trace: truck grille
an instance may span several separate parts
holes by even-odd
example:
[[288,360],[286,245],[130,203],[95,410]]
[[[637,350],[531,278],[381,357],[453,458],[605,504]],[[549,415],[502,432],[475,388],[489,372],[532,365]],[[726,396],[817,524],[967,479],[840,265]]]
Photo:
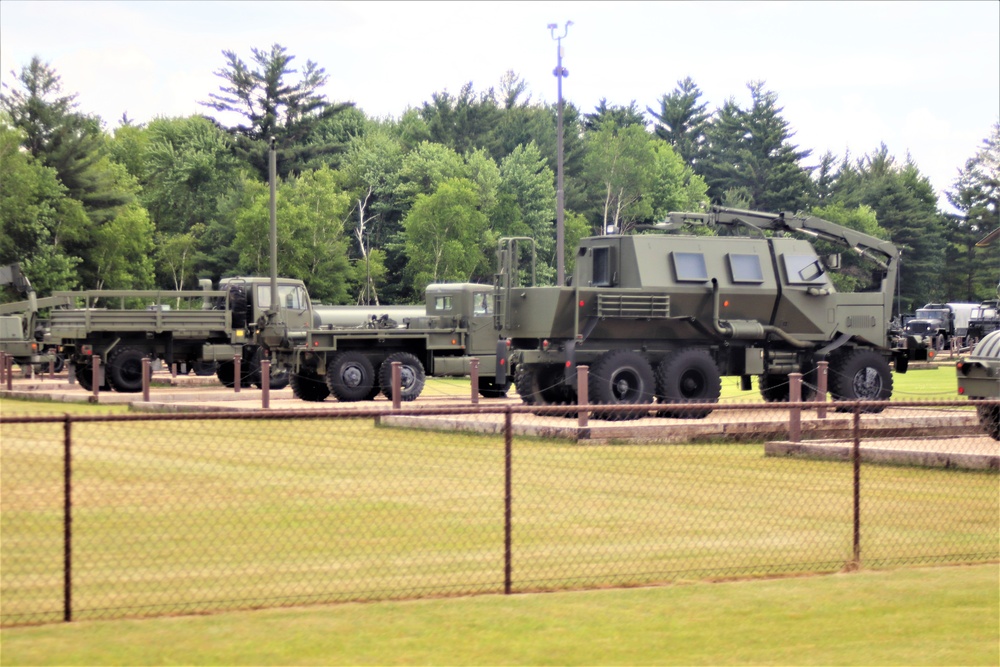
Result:
[[635,295],[597,294],[597,315],[602,318],[608,317],[642,319],[666,318],[670,317],[670,297],[666,295]]

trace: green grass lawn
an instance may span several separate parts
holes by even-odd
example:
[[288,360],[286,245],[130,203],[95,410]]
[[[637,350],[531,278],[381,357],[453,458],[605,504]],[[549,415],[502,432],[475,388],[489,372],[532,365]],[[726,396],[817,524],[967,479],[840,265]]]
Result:
[[[502,437],[376,427],[370,419],[252,421],[237,415],[225,420],[75,423],[73,427],[74,615],[79,619],[502,591],[504,583],[504,454]],[[764,457],[760,444],[636,445],[580,445],[567,441],[517,437],[512,458],[513,590],[532,591],[842,570],[852,558],[852,469],[848,463]],[[905,563],[979,562],[997,557],[998,498],[996,473],[865,465],[863,476],[862,566],[873,567]],[[5,427],[0,456],[0,563],[5,623],[61,619],[62,583],[62,423]]]
[[995,563],[975,566],[864,572],[813,577],[629,589],[356,604],[140,620],[98,621],[0,630],[4,665],[534,665],[995,665],[1000,662],[1000,569]]

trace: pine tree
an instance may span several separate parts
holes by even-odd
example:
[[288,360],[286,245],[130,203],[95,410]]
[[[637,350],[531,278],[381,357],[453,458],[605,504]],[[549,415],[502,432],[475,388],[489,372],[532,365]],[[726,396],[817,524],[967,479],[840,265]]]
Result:
[[708,103],[700,103],[702,92],[689,76],[678,83],[674,91],[661,97],[659,114],[647,106],[647,111],[656,121],[654,128],[656,135],[670,144],[688,166],[693,167],[698,163],[704,149],[705,133],[710,114],[706,111]]

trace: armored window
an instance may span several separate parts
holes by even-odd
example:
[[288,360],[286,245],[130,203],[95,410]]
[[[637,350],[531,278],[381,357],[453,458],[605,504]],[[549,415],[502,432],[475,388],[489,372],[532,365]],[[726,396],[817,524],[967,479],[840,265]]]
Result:
[[737,254],[731,253],[728,254],[733,282],[736,283],[763,283],[763,276],[759,256],[751,254]]
[[686,281],[703,282],[708,280],[707,270],[704,255],[701,253],[672,252],[674,267],[678,281]]
[[611,263],[610,248],[607,247],[593,248],[592,277],[592,286],[609,286],[612,284],[611,279]]
[[794,255],[784,254],[783,258],[788,282],[792,284],[821,284],[826,282],[825,271],[818,257],[814,255]]
[[444,296],[437,296],[435,299],[435,311],[450,311],[452,308],[452,295],[446,295]]

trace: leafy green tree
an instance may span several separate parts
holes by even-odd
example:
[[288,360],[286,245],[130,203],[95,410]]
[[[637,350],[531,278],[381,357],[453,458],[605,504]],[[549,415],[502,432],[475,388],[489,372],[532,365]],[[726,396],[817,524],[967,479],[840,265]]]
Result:
[[501,184],[499,190],[504,206],[505,214],[502,228],[493,218],[493,230],[497,239],[501,236],[526,235],[535,239],[537,247],[537,277],[540,283],[553,283],[556,271],[555,242],[555,230],[554,226],[556,198],[554,175],[533,141],[526,146],[519,146],[503,160],[500,166]]
[[[237,153],[253,166],[262,180],[266,180],[268,171],[268,141],[273,136],[282,155],[278,170],[281,177],[300,172],[314,164],[317,157],[337,155],[345,149],[345,139],[322,124],[351,107],[353,103],[330,104],[319,91],[330,79],[325,70],[309,59],[301,72],[290,66],[295,57],[287,53],[287,48],[274,43],[269,50],[251,48],[252,60],[249,66],[233,50],[222,51],[227,65],[214,73],[224,81],[219,93],[209,93],[210,100],[199,103],[220,112],[242,116],[245,121],[228,129],[236,138]],[[299,73],[298,80],[289,81],[288,77]]]
[[432,194],[440,184],[450,179],[463,178],[467,175],[466,163],[459,154],[449,147],[439,143],[423,142],[403,157],[399,173],[399,183],[396,189],[397,199],[402,207],[407,208],[412,205],[420,194]]
[[98,227],[95,232],[93,245],[89,253],[89,263],[93,268],[93,284],[98,289],[151,289],[154,284],[153,240],[154,236],[154,226],[145,209],[135,202],[124,207],[110,220]]
[[710,115],[707,111],[708,104],[701,101],[703,93],[689,76],[683,80],[677,82],[677,86],[671,93],[660,96],[658,112],[647,106],[647,111],[655,120],[654,127],[655,135],[664,140],[679,154],[686,165],[693,168],[699,161],[704,149],[706,129]]
[[9,125],[6,118],[0,117],[0,264],[19,262],[37,292],[43,296],[54,290],[73,289],[79,284],[75,268],[82,262],[81,258],[67,254],[64,246],[67,239],[73,239],[86,232],[89,222],[81,204],[67,196],[66,189],[59,181],[54,170],[43,166],[27,152],[19,150],[23,133]]
[[732,100],[727,101],[708,126],[706,133],[707,142],[704,158],[699,164],[698,172],[706,179],[712,201],[721,201],[725,192],[731,189],[743,187],[750,192],[752,208],[769,211],[802,210],[813,201],[813,186],[808,170],[800,166],[800,162],[812,153],[808,150],[800,150],[790,142],[792,135],[789,124],[781,115],[782,108],[777,106],[777,94],[764,89],[764,82],[752,82],[748,85],[752,99],[751,107],[744,111]]
[[654,178],[649,194],[652,206],[652,216],[654,220],[662,220],[670,211],[698,211],[708,202],[707,185],[703,178],[694,173],[693,169],[685,163],[683,159],[666,141],[654,139],[650,142],[654,157]]
[[977,243],[987,234],[1000,227],[1000,122],[996,122],[979,150],[966,163],[956,179],[952,189],[946,193],[948,200],[963,215],[945,217],[945,232],[948,243],[945,253],[945,259],[948,269],[942,277],[947,294],[956,299],[967,300],[981,300],[994,297],[1000,280],[1000,241],[980,247]]
[[629,106],[613,105],[609,106],[606,99],[602,97],[594,113],[584,115],[583,127],[588,132],[600,130],[608,121],[616,127],[622,129],[634,126],[645,128],[647,120],[633,99]]
[[107,160],[107,141],[98,118],[76,112],[76,95],[63,95],[60,77],[52,67],[35,56],[19,73],[13,72],[19,85],[7,93],[0,95],[0,104],[9,115],[13,124],[24,132],[23,146],[44,165],[54,169],[60,181],[67,189],[69,196],[80,201],[95,224],[101,224],[115,215],[116,209],[134,200],[134,193],[127,188]]
[[941,279],[944,268],[944,246],[942,217],[937,210],[937,199],[929,182],[911,161],[898,164],[883,144],[878,150],[857,160],[852,164],[843,164],[834,189],[834,203],[840,203],[849,208],[866,205],[875,211],[879,225],[889,231],[893,243],[902,250],[900,295],[902,312],[908,312],[929,302],[947,299]]
[[161,232],[156,234],[156,255],[157,265],[170,275],[173,289],[179,290],[184,289],[188,278],[194,271],[194,265],[198,256],[199,246],[199,237],[205,232],[205,224],[198,223],[190,227],[187,232],[170,234]]
[[[345,220],[351,208],[351,197],[339,186],[336,173],[325,167],[315,171],[308,171],[278,184],[277,211],[278,270],[281,275],[303,279],[314,299],[329,303],[348,303],[354,291],[355,270],[348,260],[347,249],[348,242],[344,232]],[[245,185],[248,205],[237,212],[234,244],[239,254],[239,269],[253,275],[267,275],[270,270],[270,195],[268,185],[248,181]]]
[[465,84],[457,96],[453,96],[447,92],[435,92],[430,102],[425,102],[420,113],[427,125],[430,132],[431,141],[445,145],[461,155],[476,149],[484,148],[495,154],[495,130],[502,112],[492,88],[478,95],[474,92],[471,82]]
[[405,252],[409,262],[406,270],[411,274],[414,290],[421,293],[428,284],[438,282],[464,282],[469,280],[477,267],[483,262],[482,239],[488,228],[488,219],[478,208],[480,197],[475,184],[466,178],[447,179],[431,194],[419,194],[403,222]]
[[590,131],[587,136],[586,175],[594,193],[600,193],[596,223],[598,233],[613,227],[618,233],[627,234],[636,222],[649,219],[653,216],[652,199],[643,195],[649,194],[656,180],[656,157],[651,145],[651,137],[643,127],[636,125],[620,128],[613,120],[606,120],[598,129]]

